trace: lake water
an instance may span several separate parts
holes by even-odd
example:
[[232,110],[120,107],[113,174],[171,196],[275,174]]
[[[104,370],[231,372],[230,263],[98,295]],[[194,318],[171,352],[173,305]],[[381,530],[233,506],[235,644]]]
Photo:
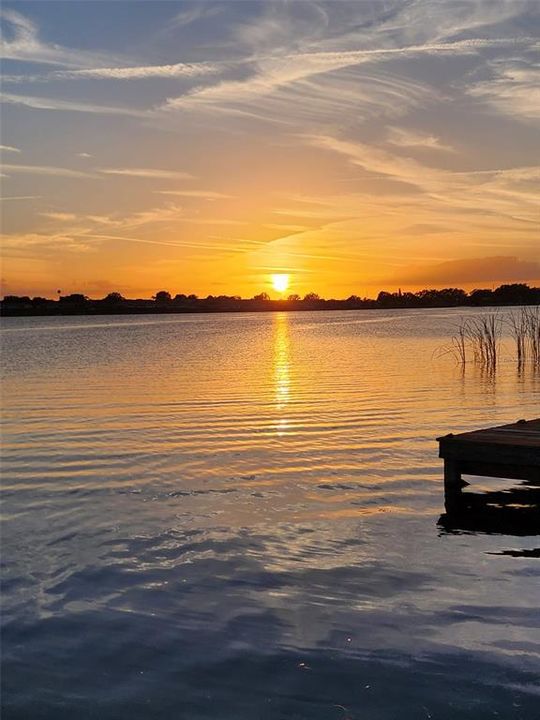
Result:
[[[22,318],[5,318],[2,331],[3,365],[3,715],[4,719],[311,719],[340,720],[540,718],[540,642],[538,537],[443,530],[437,523],[444,506],[436,436],[539,415],[540,377],[529,366],[517,371],[508,341],[496,376],[435,355],[460,317],[476,311],[460,310],[325,312],[312,313]],[[477,478],[476,489],[491,483]]]

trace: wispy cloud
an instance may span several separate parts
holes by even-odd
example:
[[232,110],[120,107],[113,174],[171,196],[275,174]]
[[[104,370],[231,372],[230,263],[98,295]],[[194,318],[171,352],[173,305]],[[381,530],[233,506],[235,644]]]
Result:
[[34,195],[28,195],[26,196],[6,196],[0,197],[0,201],[4,202],[7,201],[16,201],[31,200],[38,199],[42,196]]
[[346,157],[352,164],[357,165],[370,172],[379,173],[389,176],[401,182],[407,183],[426,191],[443,191],[447,186],[445,174],[436,169],[426,167],[412,158],[406,158],[392,154],[380,148],[363,143],[350,141],[327,135],[304,136],[308,142],[321,148],[338,153]]
[[525,10],[516,3],[471,3],[464,7],[445,4],[444,9],[424,0],[413,0],[388,8],[383,4],[339,4],[339,13],[319,3],[261,3],[260,13],[235,27],[233,40],[244,60],[243,77],[227,78],[217,83],[210,82],[188,90],[158,106],[159,111],[220,112],[282,125],[334,124],[351,112],[359,121],[378,115],[396,117],[424,104],[445,98],[435,83],[412,78],[396,67],[409,68],[413,62],[438,56],[446,58],[481,57],[495,51],[525,51],[535,46],[535,38],[514,35],[498,37],[491,28],[500,28]]
[[73,213],[59,212],[41,212],[40,215],[49,219],[62,222],[67,222],[75,220],[77,216]]
[[306,226],[300,225],[286,224],[270,223],[266,223],[265,227],[291,233],[292,232],[301,232],[306,231],[312,229]]
[[51,79],[76,79],[87,78],[105,80],[139,80],[149,78],[184,78],[198,77],[202,75],[213,75],[223,71],[222,66],[206,62],[199,63],[176,63],[172,65],[145,65],[138,67],[86,68],[82,70],[63,70],[49,74]]
[[349,112],[356,112],[360,120],[379,114],[397,116],[405,113],[413,107],[435,100],[438,96],[437,90],[423,83],[383,72],[366,72],[360,77],[353,73],[336,77],[320,72],[315,73],[318,77],[316,81],[310,78],[311,73],[304,68],[295,70],[294,59],[290,62],[286,59],[267,62],[274,68],[267,68],[245,81],[225,81],[219,84],[196,89],[176,98],[170,98],[155,112],[190,111],[221,112],[283,125],[302,126],[307,122],[316,123],[334,123],[339,115]]
[[453,55],[476,54],[485,49],[532,45],[534,41],[530,38],[514,39],[496,39],[470,38],[472,39],[375,49],[350,50],[337,52],[323,51],[286,53],[282,56],[259,57],[254,59],[251,72],[243,80],[228,80],[190,90],[178,97],[170,98],[161,106],[162,110],[218,110],[281,121],[284,116],[292,119],[335,117],[336,109],[356,107],[358,112],[372,113],[376,111],[398,115],[422,101],[439,97],[436,89],[426,84],[389,73],[364,70],[360,73],[351,71],[360,66],[377,64],[399,58],[411,58],[434,55]]
[[171,170],[146,168],[102,168],[97,171],[99,172],[108,175],[124,176],[129,177],[161,180],[165,179],[178,180],[192,179],[194,176],[187,172]]
[[87,52],[79,49],[72,49],[63,47],[57,44],[44,42],[39,37],[39,28],[30,18],[17,11],[10,9],[2,9],[0,13],[0,17],[9,28],[11,34],[2,38],[1,53],[0,57],[5,59],[52,65],[61,65],[75,67],[81,67],[111,63],[112,57],[104,54]]
[[120,230],[127,230],[153,224],[180,220],[183,215],[183,209],[173,204],[168,204],[164,206],[151,208],[133,213],[122,215],[118,213],[110,215],[80,214],[80,215],[63,211],[43,211],[40,215],[60,224],[71,223],[70,231],[79,233],[83,232],[80,228],[87,228],[83,231],[86,233],[97,227],[108,227]]
[[467,89],[468,94],[483,101],[501,113],[523,121],[537,123],[540,118],[540,64],[521,59],[508,61],[504,60],[490,63],[490,78],[477,82]]
[[209,200],[231,199],[231,195],[219,192],[207,190],[158,190],[154,192],[161,194],[191,198],[197,198]]
[[128,230],[146,225],[150,225],[167,222],[178,221],[182,218],[184,213],[181,207],[171,203],[163,207],[159,207],[151,208],[123,216],[101,217],[88,216],[86,219],[95,221],[99,224]]
[[14,153],[20,153],[21,151],[19,148],[11,146],[4,145],[0,145],[0,151]]
[[167,24],[167,30],[169,31],[179,28],[183,28],[202,20],[209,19],[221,13],[223,9],[216,5],[212,7],[198,3],[193,6],[180,11],[175,15],[171,19]]
[[213,244],[184,241],[168,241],[129,236],[85,233],[84,237],[99,239],[121,241],[163,246],[183,248],[215,250],[226,253],[244,253],[246,248],[241,247],[236,243],[233,245]]
[[187,217],[183,217],[183,221],[195,224],[204,225],[234,225],[239,226],[248,224],[246,221],[229,218],[214,218],[192,217]]
[[441,142],[439,138],[433,135],[427,135],[413,130],[395,127],[388,127],[387,142],[398,147],[413,148],[417,147],[448,152],[455,152],[454,148]]
[[3,163],[1,167],[11,173],[17,173],[38,175],[55,176],[77,178],[90,178],[95,179],[97,176],[91,173],[72,169],[52,166],[23,165],[15,164],[7,164]]
[[[121,58],[104,53],[90,52],[63,47],[55,43],[44,42],[39,37],[39,27],[28,16],[11,9],[1,10],[0,17],[10,30],[9,35],[2,37],[1,58],[40,64],[63,66],[68,69],[56,70],[44,73],[22,74],[15,75],[4,72],[3,83],[42,82],[75,79],[132,80],[151,78],[192,78],[215,74],[223,70],[223,65],[207,62],[182,62],[154,65],[119,62]],[[192,13],[194,21],[201,13],[195,8]],[[173,24],[180,25],[179,13],[177,20],[173,20]],[[211,16],[208,10],[205,15]],[[118,61],[111,66],[113,60]]]
[[85,252],[92,248],[92,244],[80,236],[64,233],[51,234],[30,232],[31,233],[25,233],[5,234],[2,240],[3,248],[8,251],[35,250],[56,252],[62,250]]
[[363,143],[345,140],[327,135],[304,136],[307,141],[317,146],[340,154],[346,157],[350,163],[357,165],[370,172],[386,175],[393,179],[413,186],[439,200],[466,204],[476,201],[496,200],[503,201],[503,197],[515,192],[524,201],[529,191],[524,189],[525,198],[521,196],[520,189],[510,187],[517,181],[533,181],[538,179],[539,166],[528,166],[515,168],[462,171],[451,171],[428,166],[410,158],[395,155],[381,148]]
[[[347,196],[325,197],[328,204],[321,209],[317,205],[305,211],[303,206],[283,208],[277,211],[292,219],[301,218],[306,211],[308,216],[329,217],[332,212],[336,221],[341,218],[346,230],[344,242],[356,231],[345,224],[357,222],[361,233],[365,236],[363,228],[370,227],[373,242],[378,244],[384,241],[386,255],[394,252],[390,238],[399,238],[394,242],[420,242],[415,235],[407,231],[405,219],[414,217],[416,223],[448,226],[442,241],[439,230],[437,243],[447,250],[458,241],[469,247],[473,239],[487,238],[486,248],[491,243],[507,240],[510,233],[516,243],[519,237],[526,246],[530,246],[537,231],[538,209],[537,166],[479,171],[455,171],[431,167],[411,158],[395,155],[379,147],[328,136],[313,136],[307,139],[319,147],[342,155],[348,162],[363,168],[368,172],[384,176],[398,185],[389,186],[378,198],[368,191]],[[430,237],[434,232],[422,233],[423,238]]]
[[13,105],[18,105],[39,110],[43,110],[66,111],[110,115],[129,116],[142,118],[148,116],[145,111],[124,107],[119,107],[66,100],[22,95],[7,93],[0,94],[0,102]]

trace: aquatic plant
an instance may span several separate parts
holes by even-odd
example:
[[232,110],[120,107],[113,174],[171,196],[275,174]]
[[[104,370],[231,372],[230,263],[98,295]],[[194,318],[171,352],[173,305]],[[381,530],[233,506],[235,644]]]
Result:
[[516,360],[520,366],[526,361],[540,368],[540,306],[524,307],[510,314],[506,321],[496,312],[474,317],[462,318],[450,340],[449,344],[444,346],[438,351],[438,355],[451,354],[455,359],[457,363],[463,366],[472,358],[473,362],[491,371],[496,368],[499,357],[499,352],[504,326],[507,325],[514,340],[516,349]]
[[511,314],[509,320],[511,331],[516,344],[516,353],[518,364],[522,364],[526,360],[537,366],[540,366],[540,307],[523,307],[517,312]]
[[516,353],[518,364],[521,365],[525,359],[526,349],[527,326],[525,313],[524,313],[522,308],[521,312],[512,312],[508,321],[516,346]]
[[469,342],[471,346],[474,360],[478,363],[490,369],[495,369],[497,364],[502,326],[501,318],[496,313],[489,313],[489,314],[478,317],[468,319],[464,331],[467,335]]
[[540,307],[525,307],[521,310],[524,317],[524,322],[526,329],[526,344],[527,354],[533,364],[540,367]]
[[498,357],[502,324],[500,317],[494,312],[477,317],[461,318],[460,322],[450,340],[450,344],[442,347],[439,351],[438,355],[450,354],[454,357],[457,363],[464,366],[472,355],[473,362],[491,370],[495,369]]

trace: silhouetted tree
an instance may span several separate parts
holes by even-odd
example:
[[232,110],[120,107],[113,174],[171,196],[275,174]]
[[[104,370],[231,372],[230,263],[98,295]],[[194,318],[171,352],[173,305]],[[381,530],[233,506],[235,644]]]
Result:
[[25,305],[31,303],[30,297],[26,296],[6,295],[3,299],[3,303],[14,305]]
[[314,292],[310,292],[305,295],[303,299],[304,302],[315,302],[320,300],[320,296]]
[[377,297],[376,301],[377,305],[384,308],[392,306],[394,299],[394,295],[386,291],[380,291]]
[[34,297],[33,297],[31,302],[33,307],[43,307],[49,305],[49,304],[54,301],[51,301],[43,297],[38,296]]
[[488,289],[474,289],[469,296],[470,303],[475,306],[483,306],[491,304],[493,301],[493,294],[492,290]]
[[292,302],[299,302],[301,299],[300,295],[296,294],[290,294],[287,299],[287,301]]
[[59,303],[66,305],[85,305],[88,301],[88,297],[83,294],[78,293],[75,293],[64,296],[59,297]]
[[264,292],[254,296],[252,300],[258,301],[265,302],[270,300],[270,297],[268,293]]
[[496,303],[515,305],[524,304],[531,300],[531,289],[528,285],[521,283],[516,283],[514,284],[503,284],[493,291],[493,297]]
[[403,307],[414,307],[418,305],[417,298],[415,294],[411,292],[405,292],[401,294],[401,303]]
[[432,289],[428,289],[417,292],[416,296],[419,300],[421,305],[426,307],[435,306],[455,306],[467,304],[468,295],[462,289],[454,288],[447,288],[440,290]]
[[103,300],[103,302],[108,305],[118,305],[125,301],[124,300],[123,296],[118,292],[110,292]]
[[153,300],[158,304],[165,304],[170,302],[171,300],[171,295],[169,292],[165,291],[161,291],[157,292],[155,296],[153,296]]

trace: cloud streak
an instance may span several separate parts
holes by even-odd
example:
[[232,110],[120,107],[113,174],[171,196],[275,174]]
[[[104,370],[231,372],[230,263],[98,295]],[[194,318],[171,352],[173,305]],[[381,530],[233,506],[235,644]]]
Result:
[[49,176],[54,176],[75,178],[88,179],[95,179],[97,176],[91,173],[72,169],[52,166],[25,165],[15,164],[9,164],[3,163],[2,167],[10,173],[16,173]]
[[214,74],[223,71],[220,66],[210,63],[178,63],[169,65],[130,67],[102,68],[86,69],[53,73],[55,77],[61,79],[77,78],[107,79],[128,80],[154,78],[188,78]]
[[127,116],[143,118],[147,116],[147,112],[131,108],[126,108],[103,105],[52,98],[29,96],[7,93],[2,93],[0,96],[0,102],[11,105],[17,105],[38,110],[64,111],[97,114]]
[[31,82],[45,82],[63,80],[82,80],[86,79],[101,80],[140,80],[156,78],[168,79],[197,78],[220,73],[225,69],[223,65],[205,62],[195,63],[185,63],[133,66],[84,68],[80,69],[54,71],[43,74],[25,75],[7,75],[3,77],[4,82],[12,83]]
[[165,179],[178,180],[192,179],[194,176],[187,172],[171,170],[146,168],[102,168],[97,171],[106,175],[122,176],[126,177],[137,178],[161,180]]
[[[360,75],[334,75],[339,71],[351,70],[360,66],[388,61],[398,58],[411,58],[437,55],[460,56],[470,54],[474,55],[485,49],[529,46],[535,42],[531,38],[513,39],[491,39],[474,38],[458,41],[405,46],[397,48],[368,49],[333,52],[323,51],[286,54],[282,57],[261,57],[257,59],[249,76],[242,80],[230,80],[190,90],[183,95],[169,99],[161,106],[161,110],[195,110],[216,109],[236,113],[248,112],[251,106],[265,98],[274,97],[274,109],[283,111],[285,106],[294,115],[292,103],[302,101],[308,103],[306,115],[313,114],[317,104],[323,108],[330,103],[335,107],[345,104],[370,105],[387,106],[393,100],[393,113],[399,114],[397,101],[401,100],[405,105],[404,110],[427,96],[437,97],[436,91],[424,84],[382,73],[364,72]],[[332,74],[332,84],[321,77]],[[252,116],[256,115],[256,107],[251,107]],[[265,112],[271,107],[266,103]]]
[[101,65],[114,59],[109,56],[98,53],[91,53],[76,49],[65,48],[57,44],[43,42],[39,37],[39,28],[31,19],[19,12],[11,9],[1,9],[0,18],[9,27],[10,35],[2,37],[0,58],[11,60],[15,60],[24,62],[77,67],[92,65]]
[[395,127],[390,127],[388,130],[388,142],[393,145],[404,148],[422,148],[431,150],[435,150],[447,152],[455,152],[454,148],[441,142],[439,138],[433,135],[428,135],[412,130]]
[[232,195],[219,192],[207,190],[157,190],[156,193],[167,195],[191,198],[210,200],[231,199]]
[[455,286],[459,283],[494,283],[508,281],[514,282],[525,281],[534,281],[540,279],[540,263],[522,260],[514,256],[492,256],[490,257],[451,260],[436,264],[404,268],[393,278],[386,280],[393,284],[400,283],[407,285],[439,285]]

